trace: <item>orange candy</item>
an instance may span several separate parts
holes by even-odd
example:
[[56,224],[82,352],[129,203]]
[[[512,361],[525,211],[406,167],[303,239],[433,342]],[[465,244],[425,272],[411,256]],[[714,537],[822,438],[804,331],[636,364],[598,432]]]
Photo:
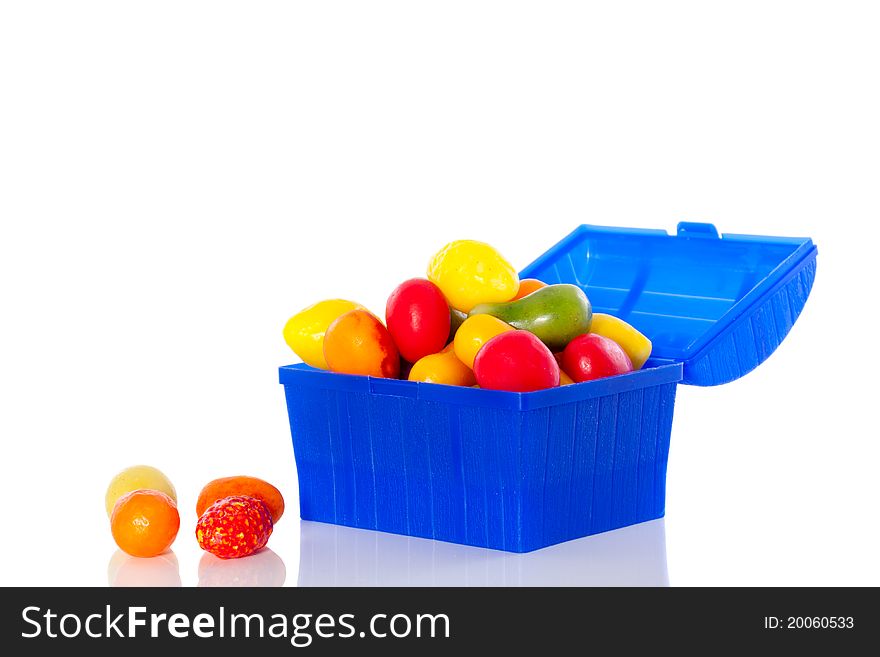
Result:
[[353,310],[338,317],[328,328],[325,334],[323,347],[325,359],[330,370],[334,372],[389,378],[396,378],[400,371],[400,356],[391,335],[379,319],[366,310]]
[[453,350],[451,343],[440,352],[422,357],[413,366],[408,377],[409,381],[415,381],[462,386],[473,386],[476,382],[473,371],[458,359]]
[[111,529],[113,537],[119,548],[131,556],[140,557],[154,557],[166,551],[174,541],[179,530],[180,520],[176,505],[172,499],[164,493],[153,490],[136,490],[118,498],[111,517]]
[[233,476],[214,480],[210,482],[203,488],[198,497],[196,511],[197,516],[201,517],[207,508],[217,501],[227,497],[236,496],[246,496],[258,499],[265,504],[271,515],[273,523],[277,523],[284,511],[284,501],[280,492],[277,488],[265,481],[255,477],[245,476]]
[[513,301],[520,299],[539,289],[547,286],[547,284],[537,279],[522,279],[519,284],[519,288],[517,294],[512,300]]

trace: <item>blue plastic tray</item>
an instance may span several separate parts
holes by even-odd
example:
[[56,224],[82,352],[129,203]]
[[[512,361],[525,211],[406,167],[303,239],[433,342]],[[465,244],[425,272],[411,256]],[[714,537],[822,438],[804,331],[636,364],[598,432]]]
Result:
[[676,384],[714,385],[738,378],[768,358],[788,332],[805,304],[815,274],[816,248],[809,239],[723,235],[708,224],[681,223],[675,237],[663,231],[581,226],[524,270],[521,276],[577,284],[587,293],[595,310],[625,318],[654,341],[654,352],[644,369],[630,374],[531,393],[511,393],[330,373],[299,364],[280,368],[280,382],[284,385],[299,479],[301,516],[305,519],[520,552],[660,517],[665,512],[665,479]]

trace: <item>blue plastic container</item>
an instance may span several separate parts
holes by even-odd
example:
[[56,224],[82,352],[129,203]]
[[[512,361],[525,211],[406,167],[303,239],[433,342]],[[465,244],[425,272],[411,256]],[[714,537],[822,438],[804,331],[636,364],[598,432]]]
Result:
[[330,373],[300,364],[280,368],[280,382],[284,385],[299,479],[301,518],[516,552],[522,552],[664,516],[667,459],[677,383],[715,385],[739,378],[760,364],[779,346],[803,308],[815,277],[816,250],[810,239],[718,234],[711,224],[680,223],[675,237],[664,231],[581,226],[521,272],[522,277],[577,284],[587,293],[595,311],[610,313],[629,322],[653,340],[654,352],[642,371],[533,393],[513,393]]

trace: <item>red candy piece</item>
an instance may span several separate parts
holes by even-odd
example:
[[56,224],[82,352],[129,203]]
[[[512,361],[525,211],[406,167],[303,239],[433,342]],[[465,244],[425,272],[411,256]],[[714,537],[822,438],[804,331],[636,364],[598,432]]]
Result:
[[608,338],[595,334],[584,334],[573,339],[563,351],[561,364],[565,372],[576,382],[582,382],[627,373],[633,371],[633,365],[629,357],[619,344]]
[[451,315],[449,306],[441,290],[427,279],[409,279],[398,286],[391,294],[386,305],[386,325],[401,355],[405,360],[414,363],[424,356],[440,352],[447,343],[450,332]]
[[517,392],[529,392],[558,386],[560,382],[560,369],[551,351],[533,334],[524,330],[515,330],[499,334],[492,338],[480,348],[474,362],[474,371],[477,383],[481,388]]
[[261,500],[247,496],[231,496],[219,500],[206,509],[197,522],[196,535],[199,546],[203,549],[222,559],[238,558],[250,555],[264,547],[273,531],[273,523],[269,510]]

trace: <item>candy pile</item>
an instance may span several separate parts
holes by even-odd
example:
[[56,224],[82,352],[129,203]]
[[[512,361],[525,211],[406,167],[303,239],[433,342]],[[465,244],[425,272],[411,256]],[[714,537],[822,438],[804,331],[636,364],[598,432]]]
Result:
[[578,286],[567,284],[548,285],[536,279],[520,280],[514,268],[493,247],[477,241],[459,240],[447,245],[430,259],[426,279],[413,278],[399,285],[387,300],[384,322],[358,303],[339,299],[321,301],[292,316],[282,331],[286,342],[307,365],[333,372],[519,392],[533,391],[627,373],[641,368],[651,355],[651,341],[623,320],[606,314],[593,313],[589,299]]
[[[201,548],[223,559],[245,557],[265,547],[276,523],[284,513],[284,500],[278,489],[261,479],[245,476],[219,478],[206,485],[198,496],[196,538]],[[151,466],[138,465],[125,469],[112,479],[105,496],[106,508],[111,520],[111,533],[120,549],[134,557],[155,557],[166,551],[176,539],[180,524],[175,488],[164,474]]]

